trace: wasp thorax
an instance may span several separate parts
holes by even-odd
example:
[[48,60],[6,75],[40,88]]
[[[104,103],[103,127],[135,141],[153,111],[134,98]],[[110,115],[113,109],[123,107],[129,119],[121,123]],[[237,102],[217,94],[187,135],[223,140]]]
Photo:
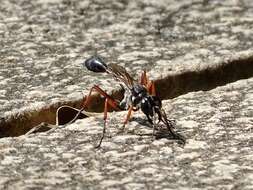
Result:
[[147,96],[147,92],[146,88],[141,85],[137,84],[139,85],[134,85],[131,91],[132,95],[131,100],[134,106],[138,105],[141,101],[143,98]]

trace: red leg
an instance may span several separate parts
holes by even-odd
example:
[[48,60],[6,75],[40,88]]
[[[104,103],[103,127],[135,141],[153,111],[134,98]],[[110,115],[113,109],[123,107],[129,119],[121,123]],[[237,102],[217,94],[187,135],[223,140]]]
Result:
[[98,144],[95,148],[99,148],[100,147],[103,140],[104,136],[106,132],[106,122],[107,118],[108,106],[108,98],[106,98],[104,108],[104,120],[103,131],[102,135]]
[[100,147],[106,132],[106,123],[108,110],[109,106],[116,110],[122,110],[119,107],[118,103],[109,95],[103,90],[98,86],[96,85],[94,85],[91,89],[87,97],[85,97],[83,105],[82,110],[86,108],[86,107],[89,103],[91,99],[91,97],[90,99],[93,90],[95,90],[100,94],[106,98],[105,100],[104,109],[104,119],[103,132],[99,142],[96,148],[98,148]]
[[96,85],[94,85],[91,89],[87,97],[85,98],[84,99],[83,108],[87,108],[85,107],[89,104],[91,97],[90,99],[93,90],[97,90],[96,91],[107,99],[108,103],[113,109],[118,110],[122,110],[119,107],[117,102],[109,95],[103,90],[98,86]]
[[118,110],[122,110],[119,107],[117,102],[109,95],[98,86],[96,85],[94,85],[90,90],[89,94],[87,95],[89,96],[84,96],[83,101],[83,105],[82,107],[76,115],[69,123],[69,124],[75,122],[78,117],[81,113],[87,106],[89,103],[91,99],[91,95],[93,90],[95,90],[100,94],[106,98],[106,101],[113,109]]
[[148,82],[148,78],[147,77],[145,69],[141,75],[140,82],[140,84],[146,86]]
[[[111,106],[110,101],[112,100],[108,98],[106,98],[104,106],[104,120],[103,131],[102,135],[98,144],[95,148],[99,148],[100,147],[106,132],[106,127],[107,115],[109,106]],[[128,119],[129,120],[131,114],[131,110],[133,109],[129,109],[126,121],[123,123],[127,123]]]
[[146,87],[148,92],[150,92],[148,93],[154,96],[156,96],[155,86],[153,81],[149,81]]
[[144,70],[141,76],[140,83],[144,86],[145,86],[149,94],[153,95],[154,96],[156,95],[154,82],[153,81],[149,81],[149,80],[146,74],[146,71]]
[[124,131],[125,127],[125,126],[128,122],[131,116],[131,114],[133,110],[133,106],[130,106],[128,110],[127,116],[120,131],[118,132],[121,133]]
[[130,106],[130,108],[128,110],[127,116],[123,124],[124,127],[128,122],[130,118],[133,108],[133,106]]

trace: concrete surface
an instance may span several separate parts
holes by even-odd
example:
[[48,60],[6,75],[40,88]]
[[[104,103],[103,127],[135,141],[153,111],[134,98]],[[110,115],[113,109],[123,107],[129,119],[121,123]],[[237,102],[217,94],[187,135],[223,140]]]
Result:
[[172,140],[164,139],[154,140],[149,136],[138,136],[137,133],[151,133],[152,129],[145,124],[145,118],[142,113],[138,112],[127,126],[124,134],[117,134],[122,124],[122,120],[126,116],[126,112],[118,112],[109,115],[107,134],[100,150],[94,148],[100,137],[102,130],[102,117],[91,117],[77,122],[64,128],[59,128],[54,131],[13,138],[4,138],[0,140],[0,187],[4,189],[93,189],[195,189],[253,189],[253,175],[253,132],[253,119],[253,79],[239,81],[207,92],[193,92],[174,99],[163,102],[165,108],[171,107],[169,117],[177,120],[177,131],[186,137],[187,141],[184,147]]
[[201,1],[173,0],[148,1],[144,0],[117,1],[107,0],[102,1],[60,0],[2,0],[0,6],[0,118],[0,137],[8,127],[13,127],[17,135],[24,128],[33,126],[43,121],[48,122],[54,119],[56,107],[68,103],[79,107],[83,95],[96,83],[109,92],[119,88],[119,84],[106,75],[96,75],[82,68],[81,64],[89,55],[99,54],[107,61],[123,65],[136,79],[143,69],[147,70],[150,77],[155,79],[159,95],[164,99],[173,98],[162,103],[169,116],[177,121],[177,131],[186,137],[187,141],[185,147],[169,139],[154,140],[149,136],[139,136],[138,133],[151,132],[142,113],[136,113],[123,134],[116,134],[126,113],[118,112],[109,115],[107,135],[100,150],[93,149],[102,131],[102,117],[91,117],[77,122],[64,128],[59,128],[54,131],[12,138],[0,138],[0,188],[7,189],[167,189],[253,189],[252,146],[253,107],[252,103],[253,71],[253,3],[249,0],[205,0]]
[[252,32],[253,14],[251,1],[172,1],[115,1],[108,0],[103,2],[98,1],[40,0],[31,1],[23,0],[18,1],[2,0],[0,8],[0,43],[2,47],[0,51],[0,102],[2,106],[0,112],[3,118],[22,110],[40,108],[52,103],[76,99],[80,99],[94,83],[101,85],[109,91],[113,89],[118,85],[104,75],[95,75],[88,72],[82,68],[80,63],[86,58],[96,53],[104,57],[107,62],[115,62],[124,66],[136,77],[143,68],[147,69],[151,78],[156,79],[188,71],[200,71],[206,68],[215,68],[229,63],[233,60],[241,60],[252,57]]

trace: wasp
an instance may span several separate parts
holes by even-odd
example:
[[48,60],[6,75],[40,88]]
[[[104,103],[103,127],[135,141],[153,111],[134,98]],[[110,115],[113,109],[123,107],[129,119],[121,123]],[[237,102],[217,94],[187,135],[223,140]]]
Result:
[[121,101],[116,100],[99,87],[100,86],[94,85],[90,90],[89,95],[84,97],[83,105],[81,109],[73,120],[74,121],[83,110],[85,110],[91,99],[91,95],[93,91],[96,91],[105,98],[104,109],[104,118],[103,130],[102,135],[98,144],[96,148],[100,147],[106,132],[106,125],[107,115],[109,107],[110,107],[117,111],[124,110],[128,110],[127,115],[123,123],[122,131],[123,131],[130,118],[133,111],[141,110],[145,114],[147,118],[149,123],[153,126],[153,131],[152,135],[155,136],[155,131],[159,126],[159,122],[166,126],[167,130],[172,137],[179,140],[184,143],[185,139],[174,131],[174,121],[168,119],[165,112],[162,107],[162,102],[160,98],[156,94],[154,82],[149,80],[146,74],[146,71],[143,71],[139,81],[135,80],[126,70],[125,68],[119,65],[113,63],[107,64],[103,61],[101,57],[97,56],[92,56],[86,60],[82,63],[84,67],[93,72],[100,73],[107,73],[117,80],[124,89],[125,90],[124,97]]

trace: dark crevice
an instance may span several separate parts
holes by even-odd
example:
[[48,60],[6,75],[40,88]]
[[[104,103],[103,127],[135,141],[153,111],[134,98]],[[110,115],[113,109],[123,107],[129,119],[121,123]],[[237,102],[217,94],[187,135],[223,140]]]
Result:
[[[222,64],[221,66],[212,68],[211,67],[200,71],[187,71],[183,73],[175,75],[171,75],[164,78],[156,80],[155,83],[157,95],[162,99],[168,99],[176,97],[189,92],[202,90],[205,91],[210,90],[218,86],[221,86],[241,79],[245,79],[249,78],[253,76],[253,57],[249,57],[249,58],[231,61],[231,62]],[[18,136],[24,134],[32,128],[38,125],[43,122],[55,124],[56,115],[56,111],[60,106],[65,105],[71,106],[76,108],[80,108],[82,103],[82,99],[77,101],[59,102],[59,103],[50,105],[38,111],[30,111],[20,114],[13,115],[7,118],[2,118],[0,122],[0,137]],[[87,111],[96,112],[103,112],[104,100],[100,95],[96,94],[92,96],[91,103],[87,109]],[[112,92],[112,96],[116,99],[121,99],[123,96],[123,90],[116,90]]]
[[216,87],[225,85],[226,84],[234,82],[241,79],[245,79],[249,78],[253,76],[253,57],[251,57],[241,60],[234,60],[229,63],[225,63],[220,66],[216,68],[209,68],[199,71],[189,71],[176,75],[168,76],[162,79],[156,80],[155,83],[158,96],[162,99],[167,99],[174,98],[183,94],[190,92],[197,91],[201,91],[199,90],[205,91],[210,90]]
[[[35,110],[27,111],[22,113],[18,113],[6,118],[2,118],[0,121],[0,138],[7,137],[12,137],[19,136],[24,134],[34,127],[44,122],[47,123],[51,124],[55,124],[56,120],[56,112],[58,108],[64,105],[67,105],[76,108],[80,109],[82,105],[83,101],[81,98],[80,100],[74,101],[67,101],[55,103],[43,108],[40,110]],[[104,100],[100,95],[96,94],[94,94],[91,98],[91,102],[87,108],[87,111],[94,112],[102,112],[103,110]],[[119,99],[123,98],[123,91],[121,90],[116,91],[116,90],[112,92],[112,96],[117,99]]]

